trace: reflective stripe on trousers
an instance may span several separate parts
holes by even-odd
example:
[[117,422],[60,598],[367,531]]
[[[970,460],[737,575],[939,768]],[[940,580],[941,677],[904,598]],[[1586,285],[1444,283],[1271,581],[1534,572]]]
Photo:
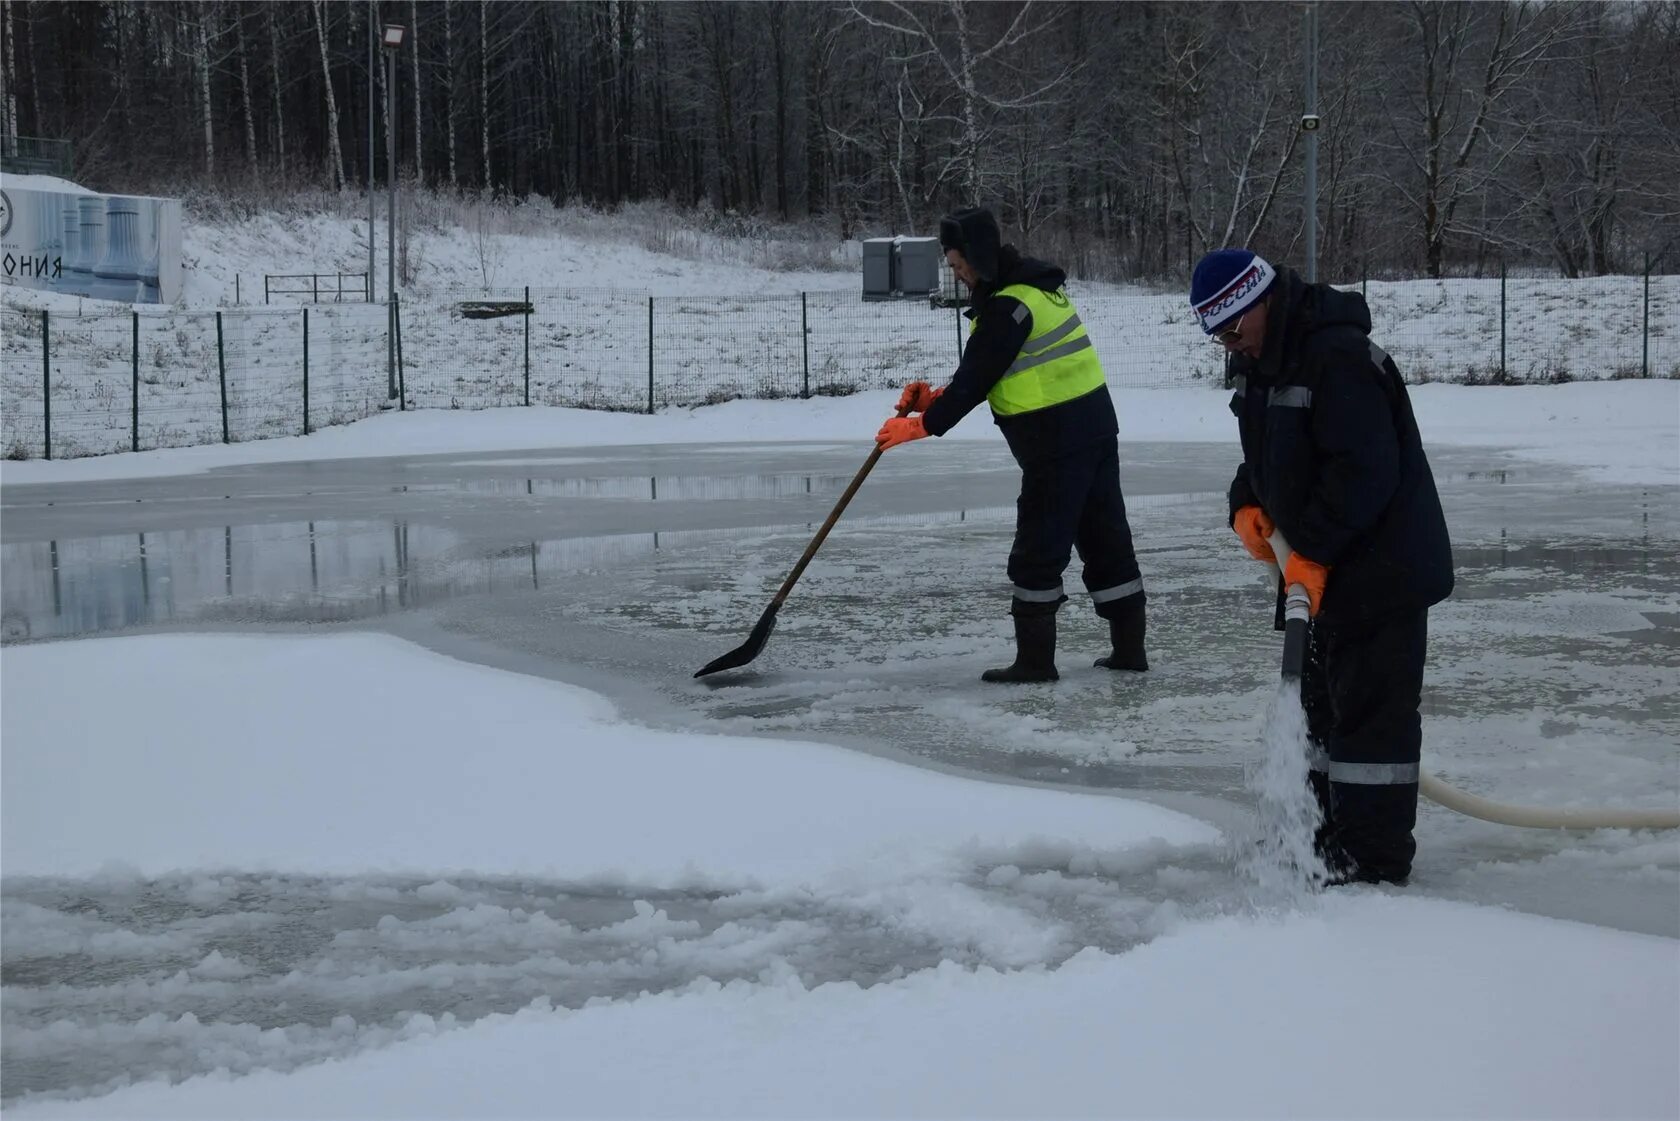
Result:
[[1324,774],[1331,782],[1364,786],[1416,784],[1420,778],[1421,768],[1419,763],[1362,763],[1333,761],[1324,749],[1315,745],[1309,748],[1309,767],[1311,771]]
[[1327,774],[1332,783],[1371,786],[1417,784],[1420,777],[1420,763],[1350,763],[1352,762],[1328,761]]
[[1121,584],[1091,592],[1093,603],[1100,604],[1128,597],[1140,593],[1144,590],[1142,581],[1140,577]]

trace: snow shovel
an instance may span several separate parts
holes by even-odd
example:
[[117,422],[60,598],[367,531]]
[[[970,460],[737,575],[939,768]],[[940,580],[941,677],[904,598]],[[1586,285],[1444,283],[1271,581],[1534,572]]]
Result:
[[[842,494],[823,524],[817,532],[767,608],[763,612],[744,643],[738,647],[708,663],[694,674],[695,678],[743,666],[753,661],[763,649],[774,627],[779,610],[818,549],[882,454],[884,449],[877,445]],[[903,418],[909,410],[901,407],[896,415]]]

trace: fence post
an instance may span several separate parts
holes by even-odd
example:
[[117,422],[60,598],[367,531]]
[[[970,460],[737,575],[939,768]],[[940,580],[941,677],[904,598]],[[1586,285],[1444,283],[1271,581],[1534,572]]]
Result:
[[1368,256],[1362,256],[1361,260],[1362,266],[1361,294],[1363,298],[1368,298]]
[[648,340],[649,344],[648,365],[648,398],[647,411],[649,415],[653,415],[655,411],[654,392],[654,297],[650,296],[648,303]]
[[1642,354],[1641,378],[1649,378],[1649,299],[1650,279],[1653,263],[1649,249],[1645,254],[1645,264],[1643,286]]
[[265,273],[264,280],[264,304],[266,305],[270,303],[269,292],[269,275]]
[[236,272],[236,306],[240,306],[241,298],[240,276]]
[[318,274],[311,274],[312,288],[312,302],[319,302],[318,291]]
[[809,338],[807,294],[801,291],[801,300],[802,342],[803,384],[802,397],[807,400],[810,396],[809,355]]
[[400,303],[398,295],[394,290],[390,295],[395,332],[394,338],[398,387],[399,411],[406,411],[406,396],[405,373],[402,354]]
[[225,372],[225,354],[224,350],[222,312],[216,311],[216,329],[223,440],[224,444],[231,443],[230,437],[228,413],[227,386]]
[[529,289],[527,285],[524,289],[524,312],[523,316],[524,324],[524,405],[528,407],[530,403],[530,322],[531,314]]
[[49,312],[43,308],[42,314],[43,398],[44,447],[44,459],[51,460],[50,368],[50,327]]
[[302,376],[303,402],[303,435],[310,435],[309,404],[309,310],[306,306],[302,311],[302,357],[303,361]]
[[138,420],[139,398],[139,357],[138,353],[139,337],[139,317],[137,311],[132,313],[132,343],[131,347],[132,361],[131,438],[132,450],[139,451],[139,431]]
[[1507,377],[1506,358],[1507,322],[1506,279],[1507,272],[1505,260],[1502,256],[1500,267],[1500,354],[1499,371],[1502,382]]

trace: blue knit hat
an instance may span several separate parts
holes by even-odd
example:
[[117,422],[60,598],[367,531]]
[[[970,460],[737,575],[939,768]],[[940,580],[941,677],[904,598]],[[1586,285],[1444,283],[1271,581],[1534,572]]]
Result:
[[1276,279],[1276,273],[1271,265],[1255,253],[1241,249],[1222,249],[1206,254],[1194,269],[1190,298],[1192,306],[1205,334],[1212,335],[1224,324],[1240,316],[1263,297]]

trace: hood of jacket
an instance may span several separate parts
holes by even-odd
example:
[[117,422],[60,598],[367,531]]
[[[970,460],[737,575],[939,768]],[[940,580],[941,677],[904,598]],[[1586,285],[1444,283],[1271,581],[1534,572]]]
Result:
[[1022,256],[1013,246],[1004,245],[998,253],[998,276],[995,283],[982,282],[974,291],[973,305],[977,308],[1002,288],[1012,285],[1025,284],[1047,292],[1055,292],[1065,285],[1067,277],[1064,269],[1039,259]]
[[1246,364],[1248,374],[1267,384],[1277,383],[1286,357],[1297,353],[1313,333],[1332,328],[1352,328],[1368,336],[1371,330],[1371,318],[1366,300],[1358,292],[1343,292],[1325,284],[1308,284],[1291,268],[1280,266],[1268,308],[1267,335],[1259,360]]

